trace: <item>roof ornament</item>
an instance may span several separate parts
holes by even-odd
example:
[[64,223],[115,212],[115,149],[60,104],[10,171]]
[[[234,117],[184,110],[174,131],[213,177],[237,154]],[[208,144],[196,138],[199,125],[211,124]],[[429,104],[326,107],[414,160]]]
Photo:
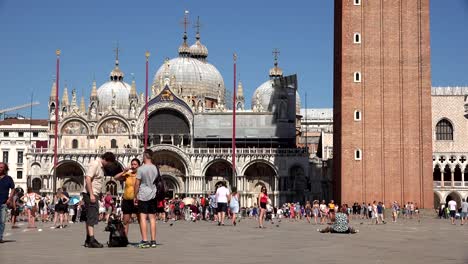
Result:
[[270,69],[269,76],[272,78],[282,77],[283,76],[283,72],[281,68],[279,67],[278,66],[278,57],[280,53],[280,51],[276,48],[275,48],[272,53],[274,57],[274,67]]
[[182,44],[179,48],[178,50],[179,54],[179,56],[184,57],[188,57],[190,54],[190,49],[187,43],[187,28],[190,23],[188,18],[189,12],[188,10],[185,10],[184,17],[182,23],[184,27],[183,43]]

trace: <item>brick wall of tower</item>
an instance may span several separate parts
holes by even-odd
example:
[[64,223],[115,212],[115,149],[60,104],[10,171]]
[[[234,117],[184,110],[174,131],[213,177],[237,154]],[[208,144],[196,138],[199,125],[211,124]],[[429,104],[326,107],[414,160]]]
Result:
[[[396,200],[400,202],[414,201],[424,208],[433,206],[432,175],[431,105],[429,10],[429,0],[361,0],[361,5],[354,5],[355,0],[335,0],[335,11],[334,120],[334,137],[335,195],[341,203],[384,201],[387,205]],[[362,150],[362,160],[356,161],[353,154],[357,148]],[[354,110],[362,111],[362,121],[354,121]],[[353,43],[354,33],[361,33],[361,44]],[[361,72],[361,82],[354,82],[353,72]]]

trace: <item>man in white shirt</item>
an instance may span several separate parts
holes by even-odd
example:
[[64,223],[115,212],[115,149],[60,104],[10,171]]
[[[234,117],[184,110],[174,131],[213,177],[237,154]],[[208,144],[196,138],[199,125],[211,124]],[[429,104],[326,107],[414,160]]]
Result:
[[448,206],[450,211],[450,216],[452,225],[455,225],[455,218],[457,206],[457,204],[453,199],[448,202]]
[[222,180],[221,185],[217,190],[215,195],[217,203],[218,219],[218,226],[223,225],[224,227],[224,222],[227,211],[228,199],[230,193],[226,186],[226,183]]

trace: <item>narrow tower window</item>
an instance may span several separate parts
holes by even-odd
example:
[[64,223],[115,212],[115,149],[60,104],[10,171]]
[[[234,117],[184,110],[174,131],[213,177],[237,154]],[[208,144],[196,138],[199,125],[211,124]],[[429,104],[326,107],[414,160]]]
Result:
[[360,33],[355,33],[354,36],[354,43],[356,44],[360,44],[361,42],[361,37]]
[[354,0],[354,5],[361,5],[361,0]]
[[359,72],[355,72],[354,75],[354,82],[361,82],[361,73]]
[[360,121],[361,119],[361,112],[358,110],[357,109],[354,113],[354,120],[356,121]]
[[356,149],[355,152],[355,160],[361,160],[362,158],[362,153],[360,149]]

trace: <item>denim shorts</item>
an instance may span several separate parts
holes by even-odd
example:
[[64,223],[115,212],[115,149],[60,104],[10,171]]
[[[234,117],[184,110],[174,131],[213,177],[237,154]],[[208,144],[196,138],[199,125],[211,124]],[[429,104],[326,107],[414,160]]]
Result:
[[468,212],[461,212],[460,216],[462,217],[460,218],[464,218],[468,217]]

